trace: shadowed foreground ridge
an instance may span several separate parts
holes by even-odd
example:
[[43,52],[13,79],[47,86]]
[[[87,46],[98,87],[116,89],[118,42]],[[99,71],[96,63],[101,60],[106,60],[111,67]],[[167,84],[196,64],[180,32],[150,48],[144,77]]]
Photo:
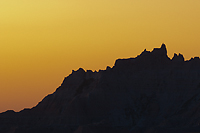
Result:
[[117,59],[113,68],[107,67],[107,70],[101,70],[98,72],[86,71],[81,68],[76,71],[74,71],[67,77],[66,77],[61,85],[54,93],[47,96],[35,107],[31,109],[25,109],[19,112],[9,111],[0,114],[0,132],[3,133],[42,133],[46,132],[51,133],[92,133],[115,132],[173,132],[195,132],[200,131],[200,60],[198,57],[192,58],[185,62],[182,54],[174,54],[174,56],[171,60],[167,55],[167,50],[165,44],[162,44],[161,48],[155,48],[152,52],[144,50],[140,55],[135,58],[123,59]]

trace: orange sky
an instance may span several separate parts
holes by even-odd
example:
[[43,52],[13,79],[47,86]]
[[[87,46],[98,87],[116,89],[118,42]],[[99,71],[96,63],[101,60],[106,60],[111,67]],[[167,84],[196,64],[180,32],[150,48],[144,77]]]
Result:
[[0,3],[0,112],[10,109],[18,111],[26,107],[30,107],[34,106],[45,96],[50,93],[54,92],[56,88],[60,85],[65,76],[69,75],[73,69],[75,70],[81,67],[85,69],[93,69],[91,70],[105,69],[107,65],[112,66],[117,58],[123,58],[134,57],[141,53],[144,49],[151,50],[155,47],[159,47],[164,42],[167,46],[170,59],[174,52],[184,54],[186,59],[196,56],[200,56],[200,0],[150,0],[71,0],[1,0]]

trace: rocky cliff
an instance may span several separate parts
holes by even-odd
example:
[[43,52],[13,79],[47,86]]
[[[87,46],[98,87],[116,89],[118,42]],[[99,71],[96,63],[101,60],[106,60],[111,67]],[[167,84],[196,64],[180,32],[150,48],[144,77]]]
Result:
[[122,59],[117,59],[113,68],[107,67],[107,70],[101,70],[98,72],[86,71],[81,68],[76,71],[72,71],[70,75],[66,77],[61,85],[54,93],[47,96],[35,107],[31,109],[25,109],[19,112],[9,111],[0,114],[0,132],[3,133],[29,133],[34,132],[41,133],[45,132],[54,133],[64,132],[85,133],[120,132],[193,132],[200,131],[200,60],[197,56],[185,62],[183,55],[174,54],[174,56],[171,60],[167,55],[167,50],[165,44],[162,44],[161,48],[155,48],[152,52],[145,50],[136,58]]

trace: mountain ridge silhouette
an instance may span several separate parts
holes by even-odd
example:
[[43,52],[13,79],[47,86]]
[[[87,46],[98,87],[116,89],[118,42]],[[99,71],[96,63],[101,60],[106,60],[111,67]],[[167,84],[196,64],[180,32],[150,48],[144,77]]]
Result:
[[144,50],[141,54],[134,58],[122,59],[117,59],[113,67],[107,67],[106,70],[93,71],[80,68],[76,71],[73,70],[71,74],[64,79],[60,87],[57,88],[55,92],[47,96],[33,108],[29,109],[25,109],[19,112],[15,112],[10,110],[0,114],[0,132],[4,133],[9,132],[17,133],[30,132],[73,132],[77,133],[90,132],[186,132],[184,131],[193,132],[200,131],[200,73],[200,59],[197,57],[192,58],[186,62],[182,54],[174,54],[174,56],[171,60],[167,55],[167,49],[165,44],[162,44],[160,48],[155,48],[151,51]]

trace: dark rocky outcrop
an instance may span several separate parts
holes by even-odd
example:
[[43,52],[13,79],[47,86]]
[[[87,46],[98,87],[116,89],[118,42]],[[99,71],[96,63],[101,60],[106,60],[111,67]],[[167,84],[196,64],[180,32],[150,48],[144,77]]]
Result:
[[197,57],[190,59],[192,60],[184,61],[183,55],[174,54],[174,56],[171,60],[167,55],[167,50],[165,44],[162,44],[161,48],[155,48],[152,52],[145,50],[138,56],[136,58],[122,59],[117,59],[113,68],[107,67],[106,70],[101,70],[98,72],[86,71],[81,68],[66,77],[61,85],[54,93],[47,96],[36,106],[31,109],[25,109],[19,112],[9,111],[0,114],[0,132],[3,133],[41,133],[45,132],[54,133],[63,133],[70,132],[78,133],[127,132],[195,132],[200,131],[200,59]]

